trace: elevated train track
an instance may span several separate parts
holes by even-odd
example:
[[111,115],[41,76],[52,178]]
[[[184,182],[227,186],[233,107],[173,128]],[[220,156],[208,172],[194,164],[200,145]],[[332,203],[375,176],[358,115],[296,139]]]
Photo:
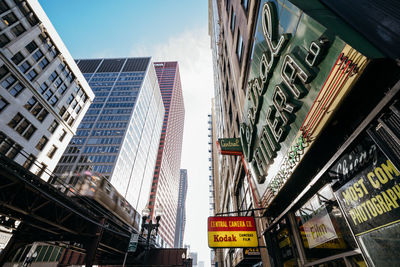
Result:
[[[138,233],[138,230],[122,221],[112,213],[84,198],[78,196],[71,198],[10,159],[0,154],[0,223],[10,228],[14,228],[12,237],[7,246],[0,255],[0,262],[1,266],[21,247],[34,242],[54,242],[85,253],[85,266],[91,266],[95,264],[120,264],[128,246],[131,233]],[[139,259],[144,249],[144,238],[140,236],[137,253]],[[13,221],[22,221],[18,227],[13,226]],[[58,178],[52,175],[53,180]]]

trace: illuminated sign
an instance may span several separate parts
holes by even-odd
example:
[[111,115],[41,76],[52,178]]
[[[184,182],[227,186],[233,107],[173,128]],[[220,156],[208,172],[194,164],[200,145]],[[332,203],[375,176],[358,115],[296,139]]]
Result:
[[[289,178],[294,170],[313,143],[366,66],[368,60],[336,36],[332,35],[326,35],[327,29],[292,5],[288,6],[266,1],[261,5],[255,38],[255,42],[244,108],[244,121],[240,126],[240,137],[244,156],[249,163],[252,174],[258,182],[260,190],[265,192],[262,201],[267,205]],[[280,14],[286,14],[279,19],[276,5],[280,5]],[[266,182],[266,186],[260,185]]]
[[336,197],[341,205],[342,208],[355,235],[358,236],[381,228],[399,222],[400,214],[400,172],[393,164],[376,146],[367,135],[353,149],[344,154],[340,160],[333,166],[329,172],[332,178],[336,178],[340,181],[351,179],[335,192]]
[[210,248],[231,248],[258,247],[258,241],[256,229],[255,222],[253,217],[208,217],[208,244]]
[[219,138],[217,144],[218,146],[221,154],[224,155],[242,155],[242,148],[241,143],[239,138]]

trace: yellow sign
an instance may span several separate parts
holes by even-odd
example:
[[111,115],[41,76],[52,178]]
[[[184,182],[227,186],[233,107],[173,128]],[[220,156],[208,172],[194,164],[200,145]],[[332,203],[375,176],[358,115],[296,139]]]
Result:
[[258,247],[258,241],[254,218],[252,217],[208,217],[208,244],[210,248],[226,248],[249,247]]

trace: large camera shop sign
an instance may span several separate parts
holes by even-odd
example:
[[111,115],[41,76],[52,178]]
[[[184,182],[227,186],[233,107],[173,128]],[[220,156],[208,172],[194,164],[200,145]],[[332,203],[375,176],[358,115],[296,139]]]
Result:
[[[294,14],[288,10],[284,11],[291,17],[285,16],[288,21],[278,21],[277,8],[274,2],[265,2],[261,7],[256,34],[250,75],[248,83],[245,111],[246,116],[245,121],[240,127],[240,135],[244,156],[251,166],[252,171],[259,184],[264,183],[269,169],[273,164],[288,165],[284,161],[287,154],[294,155],[291,162],[304,152],[306,142],[298,133],[300,127],[324,83],[335,64],[336,60],[346,44],[338,38],[328,40],[323,34],[326,29],[306,15]],[[288,25],[297,20],[298,22],[296,30],[291,29],[291,33],[278,34],[278,23]],[[269,173],[273,176],[278,173]]]

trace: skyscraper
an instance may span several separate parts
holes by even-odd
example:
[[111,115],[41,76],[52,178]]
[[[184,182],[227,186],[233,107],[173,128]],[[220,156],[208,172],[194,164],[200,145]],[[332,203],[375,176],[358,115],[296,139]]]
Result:
[[140,213],[146,206],[156,159],[158,144],[161,132],[162,121],[164,114],[164,109],[154,67],[149,58],[118,58],[116,59],[87,59],[77,60],[78,65],[94,92],[96,96],[86,115],[79,126],[76,134],[69,144],[55,171],[61,174],[67,172],[79,172],[87,169],[102,173],[110,180],[113,185],[128,201]]
[[184,123],[184,107],[178,62],[156,62],[154,63],[165,109],[165,113],[159,145],[156,165],[154,171],[152,188],[150,194],[148,206],[152,217],[155,208],[162,207],[164,214],[161,219],[160,228],[161,245],[168,247],[174,247],[176,218],[178,199],[182,142]]
[[183,241],[185,228],[186,218],[186,199],[188,184],[187,174],[187,170],[186,169],[182,169],[181,168],[180,173],[179,193],[178,200],[177,214],[176,221],[175,236],[174,247],[180,248],[183,247]]
[[[49,172],[53,170],[71,138],[75,133],[78,126],[94,97],[93,93],[73,59],[38,2],[30,0],[26,1],[2,1],[0,3],[0,137],[0,153],[7,156],[47,181]],[[35,160],[38,164],[33,164]]]

